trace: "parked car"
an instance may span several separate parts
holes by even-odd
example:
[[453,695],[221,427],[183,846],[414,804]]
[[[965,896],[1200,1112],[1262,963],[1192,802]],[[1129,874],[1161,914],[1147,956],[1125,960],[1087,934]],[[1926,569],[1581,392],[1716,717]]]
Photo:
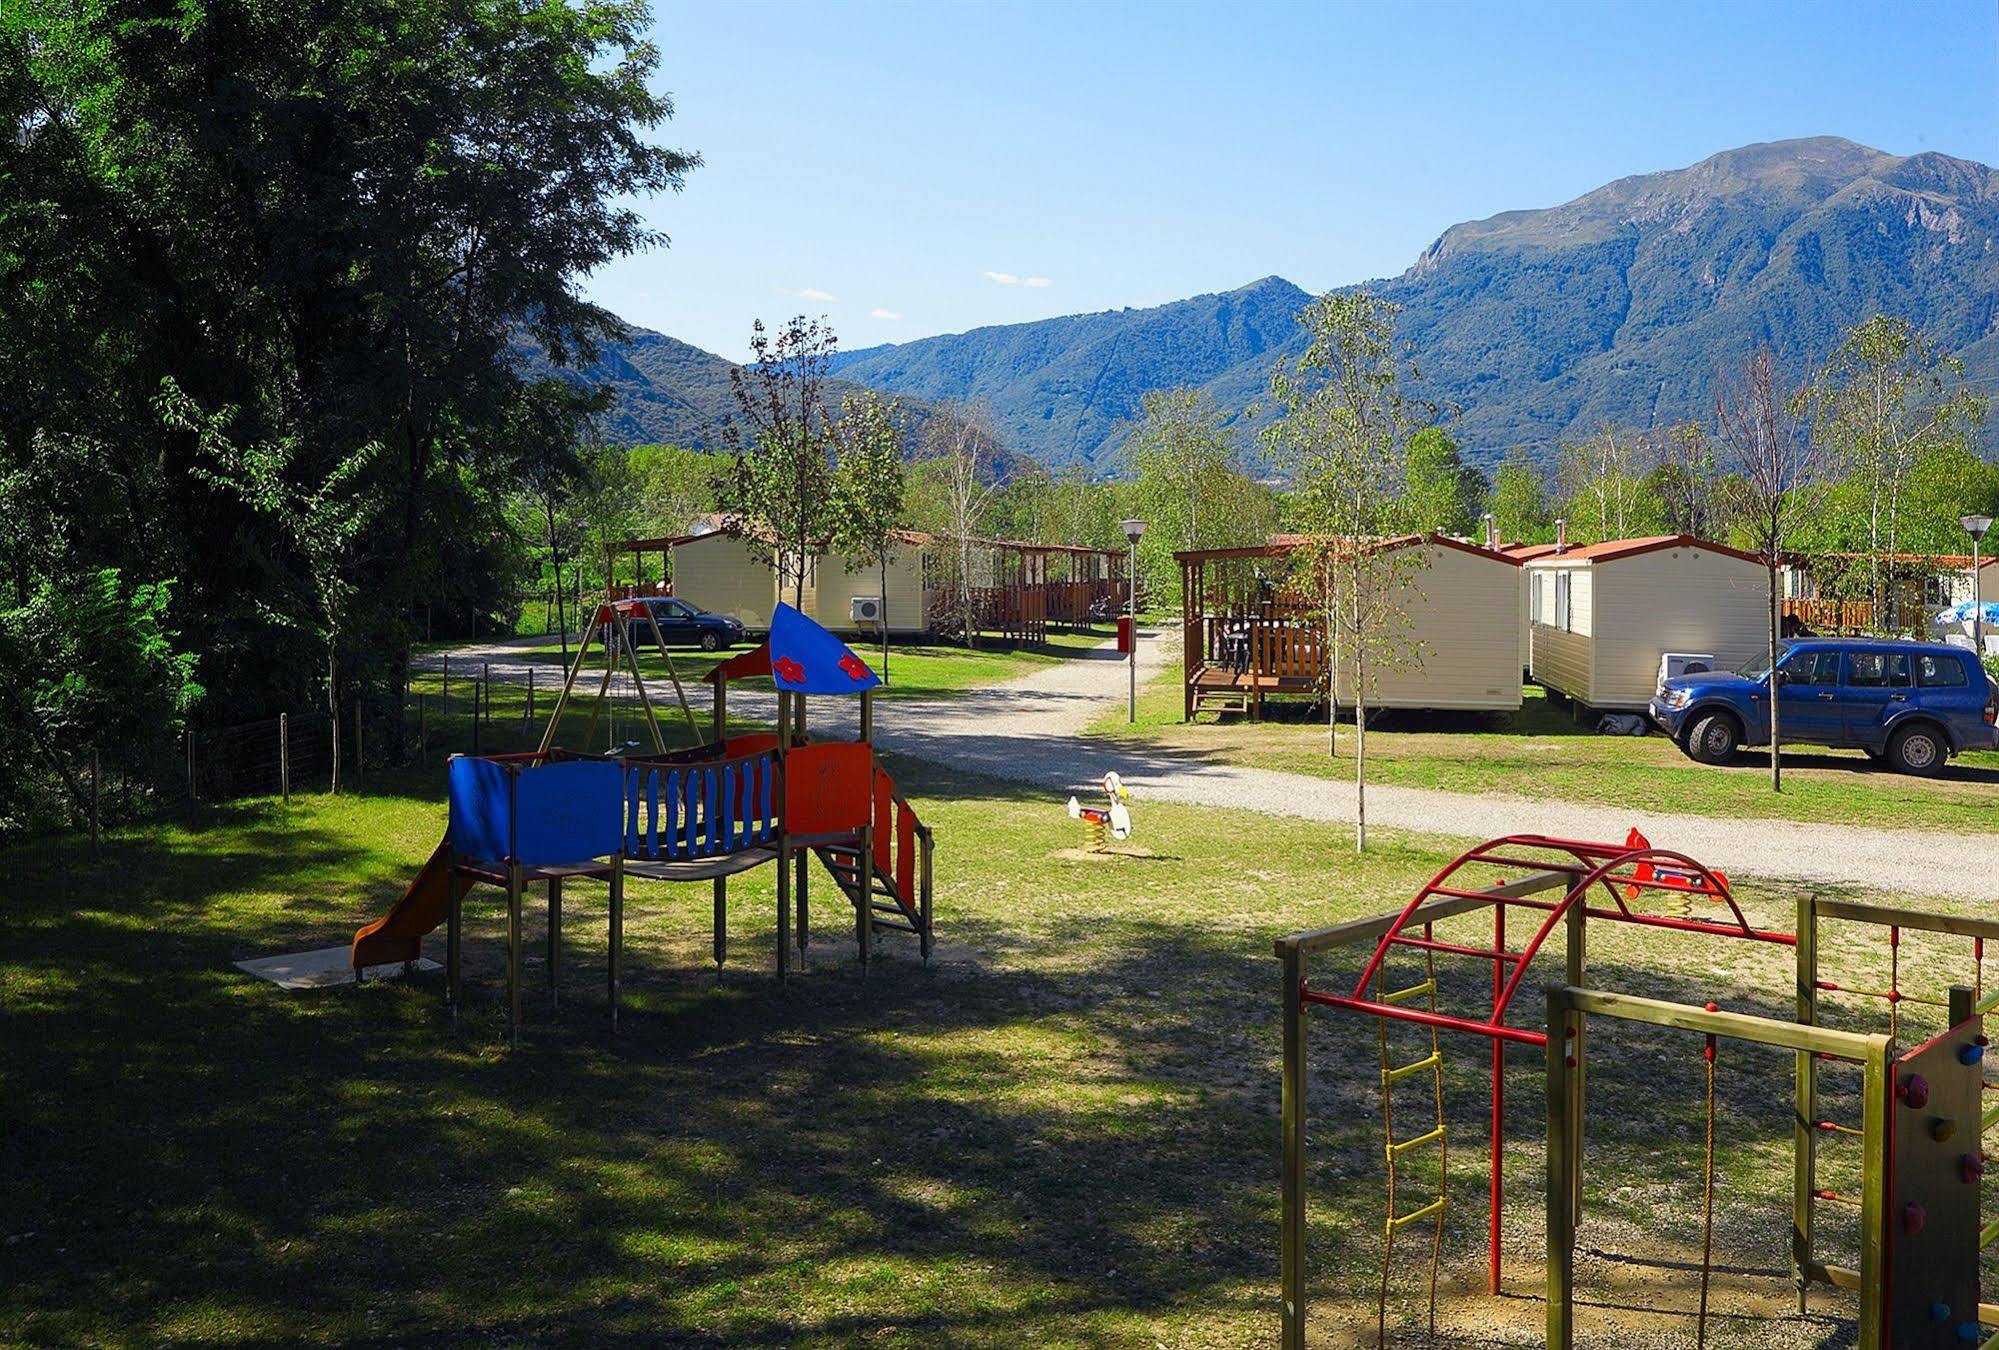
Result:
[[[658,626],[661,638],[669,645],[693,645],[709,653],[742,643],[747,635],[744,625],[732,617],[703,611],[681,599],[669,597],[639,599],[633,604],[647,608]],[[627,620],[634,641],[642,651],[653,642],[651,629],[643,617],[634,615]]]
[[1703,672],[1665,680],[1649,707],[1649,716],[1697,762],[1723,764],[1744,747],[1769,744],[1769,691],[1778,689],[1780,734],[1784,743],[1857,748],[1903,772],[1925,776],[1940,773],[1949,757],[1971,750],[1999,749],[1999,692],[1974,654],[1953,646],[1911,641],[1813,638],[1781,644],[1775,681],[1763,657],[1736,671]]

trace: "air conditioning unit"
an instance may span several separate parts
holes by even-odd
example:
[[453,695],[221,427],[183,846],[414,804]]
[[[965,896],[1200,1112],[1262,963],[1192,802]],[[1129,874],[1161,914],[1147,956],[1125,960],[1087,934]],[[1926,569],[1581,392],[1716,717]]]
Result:
[[879,627],[883,624],[884,604],[880,597],[864,596],[851,597],[851,621],[858,626]]
[[1713,670],[1718,662],[1713,654],[1667,652],[1662,654],[1659,668],[1657,690],[1663,691],[1666,680],[1684,675],[1705,673]]

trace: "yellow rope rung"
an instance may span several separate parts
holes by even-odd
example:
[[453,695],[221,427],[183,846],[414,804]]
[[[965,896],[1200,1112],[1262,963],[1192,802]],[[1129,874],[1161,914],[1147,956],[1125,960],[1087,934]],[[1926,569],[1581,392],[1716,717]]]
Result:
[[1981,1229],[1979,1236],[1979,1246],[1981,1250],[1992,1245],[1995,1241],[1999,1241],[1999,1220]]
[[1999,1350],[1999,1333],[1995,1333],[1982,1343],[1980,1350]]
[[1995,1124],[1999,1124],[1999,1106],[1995,1106],[1984,1113],[1981,1124],[1981,1133],[1991,1130]]
[[1437,983],[1432,979],[1409,987],[1382,995],[1379,1001],[1386,1004],[1396,1004],[1409,1001],[1435,992]]
[[1975,1015],[1984,1015],[1999,1007],[1999,992],[1995,992],[1976,1003],[1973,1010]]
[[1392,1084],[1410,1076],[1436,1068],[1441,1064],[1440,1052],[1433,1051],[1429,1056],[1404,1066],[1382,1069],[1382,1080],[1384,1085]]
[[1440,1126],[1425,1134],[1405,1141],[1388,1143],[1386,1152],[1392,1158],[1406,1151],[1443,1140],[1446,1134],[1446,1127]]
[[1405,1216],[1391,1216],[1384,1227],[1390,1235],[1401,1228],[1442,1213],[1445,1207],[1445,1200],[1441,1197],[1424,1207]]

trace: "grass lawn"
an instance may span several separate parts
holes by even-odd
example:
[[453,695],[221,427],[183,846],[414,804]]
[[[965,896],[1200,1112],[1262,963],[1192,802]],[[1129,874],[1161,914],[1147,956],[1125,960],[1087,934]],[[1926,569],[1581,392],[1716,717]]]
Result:
[[[884,698],[936,697],[1011,679],[1057,664],[1112,639],[1108,630],[1077,634],[1051,632],[1046,643],[1028,647],[986,646],[970,649],[949,644],[891,644]],[[507,650],[507,666],[535,665],[559,686],[565,664],[564,650],[552,639]],[[694,684],[725,659],[746,650],[748,646],[713,654],[682,648],[673,649],[673,665],[683,683]],[[673,698],[664,662],[647,640],[641,646],[641,666],[653,697]],[[879,646],[856,641],[854,648],[879,674],[882,664]],[[593,645],[591,661],[579,683],[579,689],[602,670],[602,649]],[[453,662],[454,675],[468,677],[474,673],[467,662]]]
[[[1416,713],[1388,714],[1370,728],[1368,742],[1370,783],[1613,805],[1653,811],[1933,830],[1999,831],[1999,753],[1976,753],[1954,760],[1938,779],[1911,778],[1874,765],[1860,752],[1807,748],[1785,753],[1785,792],[1770,792],[1767,757],[1751,752],[1734,765],[1718,768],[1694,763],[1661,734],[1625,738],[1599,735],[1531,685],[1517,717]],[[1266,704],[1266,721],[1256,725],[1236,716],[1184,725],[1178,665],[1142,689],[1136,728],[1127,724],[1122,710],[1108,713],[1091,730],[1098,735],[1193,751],[1203,757],[1268,769],[1347,779],[1353,774],[1351,722],[1341,725],[1337,756],[1327,756],[1324,722],[1307,718],[1303,702]]]
[[[732,889],[733,962],[718,982],[708,955],[708,888],[633,884],[627,924],[627,1034],[605,1033],[600,886],[571,885],[561,1011],[532,996],[520,1049],[506,1049],[496,893],[474,893],[463,1024],[446,1026],[435,979],[287,994],[230,968],[243,957],[342,943],[391,900],[440,834],[442,773],[432,764],[371,777],[360,795],[214,808],[193,822],[113,833],[98,861],[76,840],[20,846],[1,859],[13,879],[0,933],[0,1343],[441,1340],[708,1345],[1271,1345],[1276,1327],[1277,933],[1397,906],[1449,850],[1438,841],[1384,834],[1363,862],[1340,831],[1300,822],[1151,803],[1138,820],[1148,859],[1060,861],[1074,831],[1053,799],[911,763],[895,767],[938,835],[939,949],[928,968],[896,934],[865,981],[853,963],[850,922],[821,878],[810,966],[786,988],[771,979],[771,873],[751,873]],[[1666,1259],[1698,1248],[1698,1042],[1612,1033],[1594,1043],[1589,1250]],[[1315,1018],[1312,1271],[1323,1343],[1371,1343],[1381,1196],[1374,1030]],[[1724,1052],[1722,1251],[1729,1266],[1780,1268],[1788,1213],[1788,1058]],[[1445,1246],[1446,1328],[1462,1344],[1539,1344],[1537,1300],[1458,1296],[1482,1264],[1482,1052],[1449,1045],[1453,1196]],[[1606,987],[1781,1013],[1791,984],[1786,951],[1609,931],[1595,941],[1592,970]],[[1509,1238],[1523,1289],[1531,1289],[1540,1222],[1538,1067],[1525,1051],[1514,1060]],[[1729,1321],[1716,1345],[1821,1344],[1836,1331],[1815,1321]],[[1415,1326],[1426,1237],[1408,1236],[1390,1310],[1394,1325]],[[1909,984],[1959,978],[1968,956],[1908,939],[1901,955]],[[1831,941],[1827,976],[1878,980],[1883,953]],[[1660,1305],[1691,1306],[1692,1275],[1646,1264]],[[1754,916],[1786,927],[1796,896],[1744,886]],[[1583,1267],[1598,1296],[1638,1268],[1603,1257]],[[541,988],[540,923],[530,904],[529,990]],[[1784,1306],[1784,1281],[1756,1278],[1743,1298]],[[1590,1313],[1583,1344],[1630,1344]],[[1669,1343],[1692,1343],[1688,1319],[1668,1317]]]

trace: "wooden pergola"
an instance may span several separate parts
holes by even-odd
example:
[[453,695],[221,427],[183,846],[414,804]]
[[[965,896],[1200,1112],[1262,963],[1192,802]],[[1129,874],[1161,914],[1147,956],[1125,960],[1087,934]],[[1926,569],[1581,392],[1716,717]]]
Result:
[[1189,721],[1200,711],[1238,711],[1260,721],[1265,697],[1273,695],[1318,695],[1325,685],[1329,658],[1323,623],[1314,619],[1308,585],[1296,575],[1295,554],[1310,541],[1301,536],[1276,536],[1262,545],[1176,552],[1182,575],[1183,631],[1183,719]]

